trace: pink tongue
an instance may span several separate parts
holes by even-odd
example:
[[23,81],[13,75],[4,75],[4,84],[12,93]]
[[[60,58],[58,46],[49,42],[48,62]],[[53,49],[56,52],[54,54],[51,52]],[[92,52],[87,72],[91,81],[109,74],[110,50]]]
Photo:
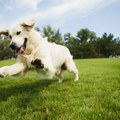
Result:
[[21,46],[17,52],[17,55],[23,54],[21,53],[24,51],[24,47],[22,45],[22,48]]

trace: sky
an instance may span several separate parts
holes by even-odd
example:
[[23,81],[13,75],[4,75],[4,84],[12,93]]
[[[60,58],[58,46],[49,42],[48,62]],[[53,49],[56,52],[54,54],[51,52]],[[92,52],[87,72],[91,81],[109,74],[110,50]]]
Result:
[[100,37],[105,32],[109,34],[110,33],[114,34],[114,37],[120,37],[120,0],[0,0],[0,29],[5,29],[10,27],[23,21],[34,19],[36,20],[36,24],[35,26],[39,27],[41,29],[45,26],[50,25],[54,28],[57,29],[59,28],[62,34],[69,33],[70,33],[74,36],[76,35],[77,31],[83,28],[87,28],[96,33],[96,35]]

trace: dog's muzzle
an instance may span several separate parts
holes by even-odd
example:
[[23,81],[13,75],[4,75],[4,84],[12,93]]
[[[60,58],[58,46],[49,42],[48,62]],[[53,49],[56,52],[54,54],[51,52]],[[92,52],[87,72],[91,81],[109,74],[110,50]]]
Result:
[[22,46],[18,48],[14,42],[9,45],[11,46],[9,46],[12,50],[16,51],[16,54],[19,55],[23,53],[25,51],[27,42],[27,38],[24,38],[24,42]]

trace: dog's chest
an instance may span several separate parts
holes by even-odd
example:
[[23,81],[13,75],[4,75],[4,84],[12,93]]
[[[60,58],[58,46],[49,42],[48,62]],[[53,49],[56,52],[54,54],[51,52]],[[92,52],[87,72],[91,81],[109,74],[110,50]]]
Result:
[[33,68],[33,65],[30,63],[34,60],[34,56],[30,54],[31,55],[29,55],[24,54],[20,56],[20,61],[26,65],[26,67],[31,68]]

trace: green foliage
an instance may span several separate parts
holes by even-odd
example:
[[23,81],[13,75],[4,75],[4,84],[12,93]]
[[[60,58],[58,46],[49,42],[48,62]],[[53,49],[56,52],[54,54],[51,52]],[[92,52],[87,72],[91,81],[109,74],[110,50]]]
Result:
[[80,42],[73,37],[70,33],[68,33],[64,35],[65,44],[69,49],[71,53],[74,57],[75,58],[77,58],[78,57],[80,52],[79,53],[80,47]]
[[[10,47],[9,49],[9,44],[10,42],[9,37],[5,36],[4,35],[4,40],[1,36],[0,45],[0,60],[8,59],[16,56],[14,55],[13,51],[11,51]],[[3,40],[2,41],[2,39],[3,39]]]
[[47,37],[49,42],[54,42],[58,44],[62,44],[63,46],[64,42],[62,40],[62,36],[59,29],[55,30],[57,29],[52,29],[52,28],[49,24],[47,27],[43,27],[43,33],[45,37]]
[[39,27],[35,27],[35,30],[39,32],[40,32],[40,28]]
[[64,37],[65,42],[66,46],[70,49],[71,52],[75,59],[76,58],[92,58],[105,57],[109,57],[110,55],[114,56],[116,55],[120,55],[120,40],[119,38],[115,39],[117,38],[113,38],[115,37],[110,33],[108,36],[105,32],[101,38],[97,37],[95,33],[94,32],[89,30],[85,28],[86,29],[80,29],[82,30],[78,31],[76,37],[74,37],[69,33],[65,34]]
[[[120,59],[83,59],[79,60],[75,60],[77,67],[78,67],[80,79],[76,82],[74,82],[74,75],[65,71],[63,83],[59,83],[56,77],[52,80],[44,80],[40,79],[40,77],[35,71],[31,71],[24,76],[17,76],[12,77],[0,78],[0,120],[119,120],[120,118],[120,93],[119,95],[120,89]],[[7,60],[0,62],[0,66],[2,66],[14,63],[16,61]]]
[[86,28],[84,29],[82,29],[77,32],[77,37],[76,35],[77,38],[81,43],[85,42],[92,41],[96,38],[96,34],[88,29]]

